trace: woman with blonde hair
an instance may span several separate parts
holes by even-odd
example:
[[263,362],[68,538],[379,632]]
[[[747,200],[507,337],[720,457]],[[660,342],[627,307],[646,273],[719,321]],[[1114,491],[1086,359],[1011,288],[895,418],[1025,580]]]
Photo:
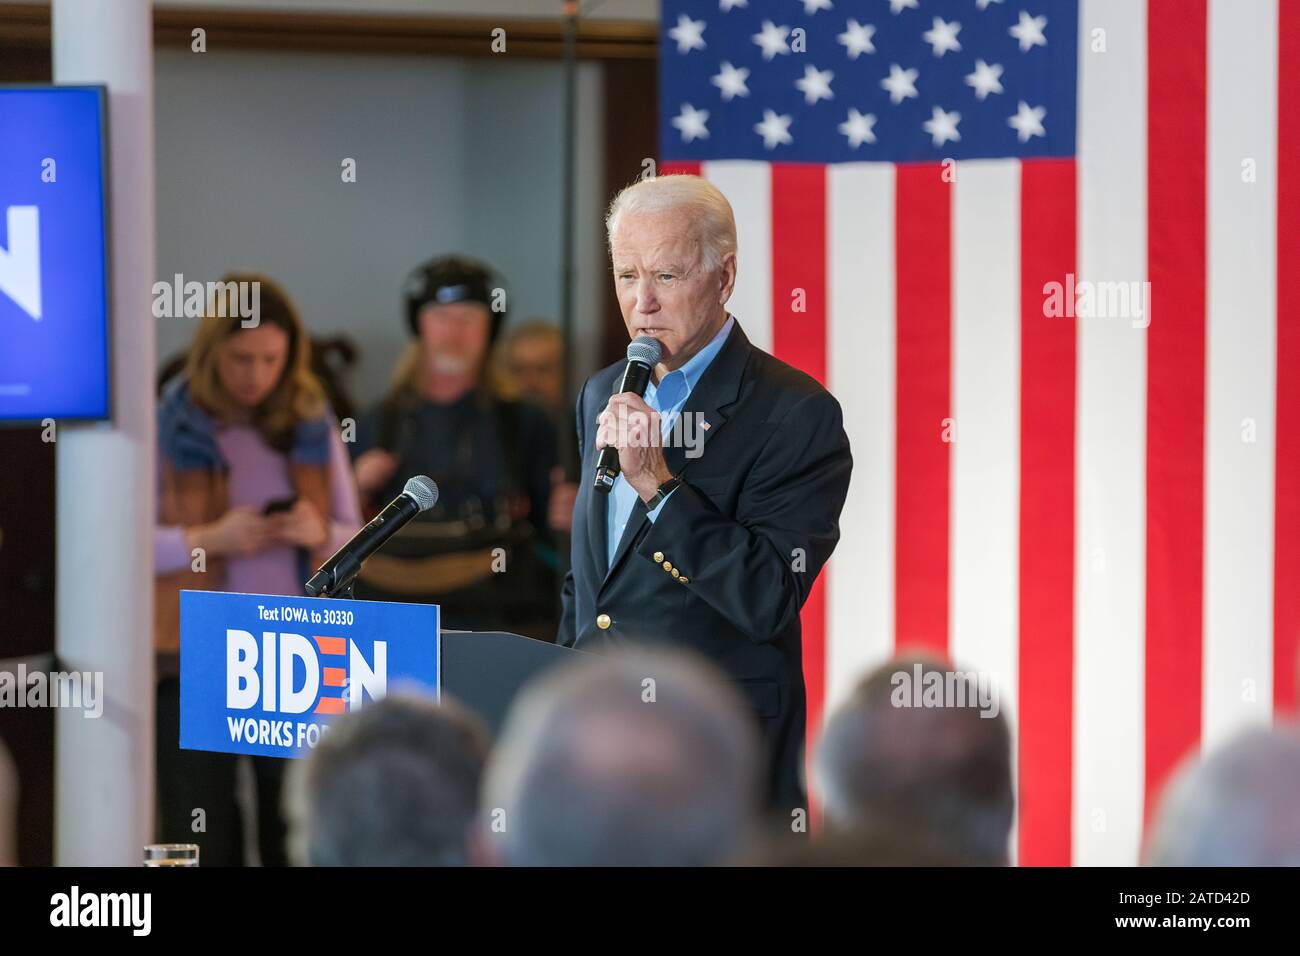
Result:
[[[164,385],[158,408],[158,516],[155,537],[155,640],[158,679],[157,757],[159,818],[164,841],[200,843],[202,864],[239,864],[244,830],[235,796],[238,759],[232,755],[179,749],[179,590],[188,589],[299,595],[311,569],[340,546],[361,526],[357,492],[338,427],[319,383],[310,371],[310,344],[298,312],[285,292],[272,280],[256,274],[232,274],[223,283],[258,283],[257,314],[249,325],[215,301],[199,323],[183,371]],[[283,759],[251,757],[256,786],[258,844],[263,865],[284,863],[284,828],[278,803]],[[203,810],[204,828],[196,829],[194,812]]]

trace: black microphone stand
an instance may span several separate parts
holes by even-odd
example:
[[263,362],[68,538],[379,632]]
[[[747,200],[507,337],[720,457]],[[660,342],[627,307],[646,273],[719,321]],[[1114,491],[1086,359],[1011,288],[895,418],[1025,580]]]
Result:
[[317,596],[328,598],[335,598],[351,600],[355,599],[354,596],[355,576],[349,578],[341,588],[335,588],[331,593],[323,593]]
[[312,583],[321,572],[316,572],[304,584],[304,590],[307,596],[312,597],[354,599],[354,591],[355,581],[365,561],[358,562],[354,559],[349,563],[353,564],[340,578],[325,586],[313,592]]

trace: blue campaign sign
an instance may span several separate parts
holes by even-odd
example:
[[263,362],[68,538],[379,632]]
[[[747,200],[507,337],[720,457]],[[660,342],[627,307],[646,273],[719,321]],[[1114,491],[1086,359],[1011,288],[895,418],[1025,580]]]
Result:
[[181,591],[181,715],[180,744],[181,748],[293,758],[316,745],[332,716],[354,710],[384,695],[390,687],[417,684],[433,696],[440,691],[439,650],[439,608],[431,605],[199,591]]
[[0,88],[0,342],[0,420],[103,419],[109,416],[108,298],[105,181],[107,140],[103,89],[98,87]]

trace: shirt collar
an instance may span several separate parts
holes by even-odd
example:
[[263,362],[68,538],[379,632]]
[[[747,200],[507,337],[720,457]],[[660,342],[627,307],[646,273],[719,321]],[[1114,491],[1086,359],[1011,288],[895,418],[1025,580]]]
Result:
[[735,323],[733,316],[729,312],[727,320],[709,343],[692,357],[679,369],[685,379],[687,395],[693,390],[696,384],[723,346]]

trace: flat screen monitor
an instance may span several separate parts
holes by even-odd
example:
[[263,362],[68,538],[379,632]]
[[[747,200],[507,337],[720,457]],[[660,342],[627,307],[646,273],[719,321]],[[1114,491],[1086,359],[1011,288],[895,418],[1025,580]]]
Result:
[[0,86],[0,424],[62,420],[93,420],[110,418],[110,388],[106,101],[103,87],[50,86],[30,87]]

